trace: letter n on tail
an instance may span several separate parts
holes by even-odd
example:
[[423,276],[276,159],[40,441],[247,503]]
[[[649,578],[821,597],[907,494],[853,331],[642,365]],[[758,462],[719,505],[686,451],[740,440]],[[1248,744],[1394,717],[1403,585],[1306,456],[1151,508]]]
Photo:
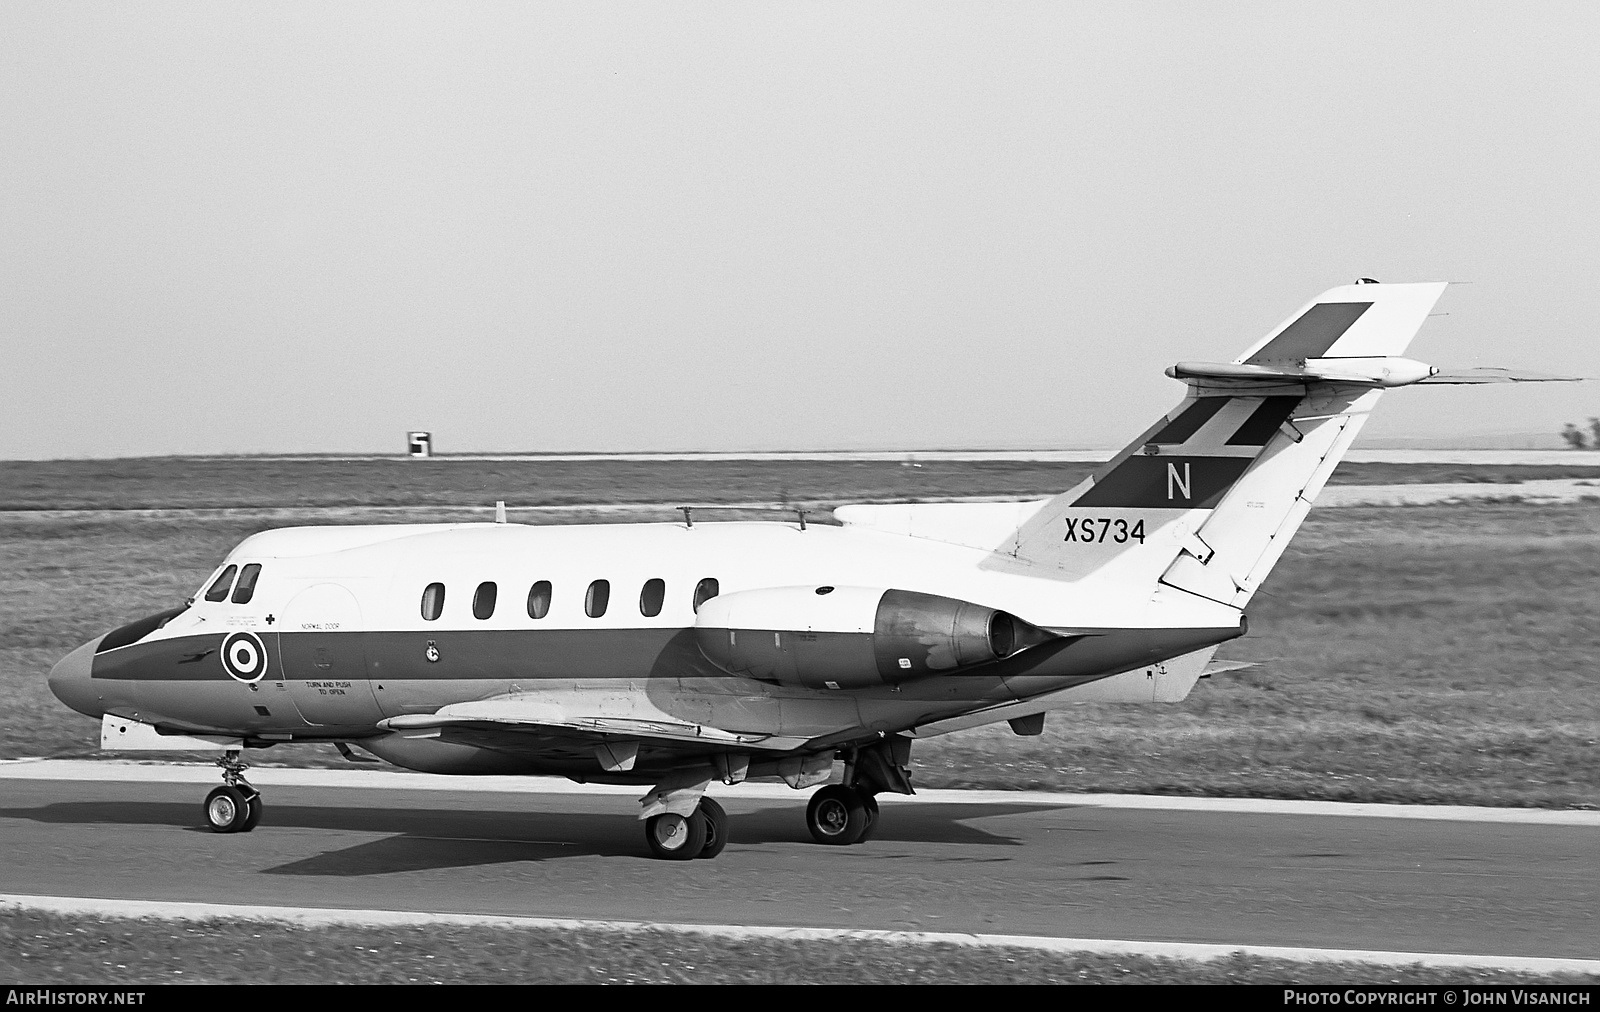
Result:
[[1167,500],[1173,500],[1175,487],[1185,500],[1192,500],[1191,490],[1192,486],[1190,468],[1190,462],[1186,461],[1182,464],[1183,472],[1180,477],[1176,463],[1167,461]]

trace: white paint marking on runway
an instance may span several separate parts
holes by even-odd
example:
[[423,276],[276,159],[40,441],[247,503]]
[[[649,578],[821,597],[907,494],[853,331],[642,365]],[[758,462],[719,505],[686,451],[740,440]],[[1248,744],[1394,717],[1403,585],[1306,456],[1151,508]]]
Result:
[[1600,974],[1600,959],[1587,959],[1273,946],[960,933],[591,920],[364,909],[311,908],[0,894],[0,911],[37,911],[68,916],[196,921],[216,919],[276,921],[311,927],[346,925],[369,927],[455,926],[554,931],[655,932],[704,935],[731,940],[769,939],[790,941],[875,942],[906,945],[946,944],[973,947],[1005,947],[1066,954],[1125,955],[1209,962],[1238,955],[1312,963],[1355,963],[1389,967],[1415,966],[1493,969],[1539,973]]
[[[1600,811],[1429,805],[1406,805],[1275,799],[989,790],[924,790],[911,797],[887,794],[877,796],[882,804],[1026,805],[1223,813],[1350,817],[1600,827]],[[554,777],[456,776],[377,770],[302,769],[255,767],[246,775],[257,787],[310,787],[370,790],[423,790],[462,794],[473,792],[637,797],[645,790],[639,786],[580,784]],[[146,763],[112,760],[0,759],[0,779],[206,784],[220,780],[216,767],[209,764]],[[808,796],[780,784],[750,783],[726,787],[715,783],[710,792],[724,799],[802,801]]]

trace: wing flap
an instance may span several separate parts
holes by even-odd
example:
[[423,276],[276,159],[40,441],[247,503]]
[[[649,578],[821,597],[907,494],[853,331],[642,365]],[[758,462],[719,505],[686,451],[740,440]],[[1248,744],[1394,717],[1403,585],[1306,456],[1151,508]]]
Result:
[[573,716],[520,699],[493,699],[447,706],[432,714],[407,714],[386,719],[378,726],[408,735],[447,730],[494,732],[598,743],[609,741],[642,741],[702,746],[723,746],[788,752],[805,744],[806,738],[735,732],[705,725],[657,720],[603,716]]

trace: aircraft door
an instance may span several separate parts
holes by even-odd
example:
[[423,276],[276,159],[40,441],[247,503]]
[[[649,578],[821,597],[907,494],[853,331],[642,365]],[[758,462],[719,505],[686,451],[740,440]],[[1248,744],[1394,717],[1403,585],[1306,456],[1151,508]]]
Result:
[[279,625],[278,644],[282,675],[293,703],[307,724],[323,726],[370,726],[382,717],[367,671],[360,610],[356,597],[344,586],[323,582],[300,591],[289,603]]

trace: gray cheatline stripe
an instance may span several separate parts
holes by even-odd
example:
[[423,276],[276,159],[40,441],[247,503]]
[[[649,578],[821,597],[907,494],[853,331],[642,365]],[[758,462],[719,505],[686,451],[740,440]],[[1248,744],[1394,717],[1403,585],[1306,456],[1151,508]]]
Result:
[[0,912],[36,911],[71,916],[181,920],[237,919],[274,921],[309,926],[352,925],[367,927],[401,927],[439,925],[552,931],[653,932],[703,935],[732,940],[769,939],[791,941],[871,941],[903,945],[947,944],[969,947],[1006,947],[1066,954],[1123,955],[1206,961],[1239,955],[1301,962],[1497,969],[1541,973],[1600,974],[1600,959],[1532,957],[1346,949],[964,933],[571,919],[390,910],[290,907],[0,894]]
[[[1411,805],[1276,799],[994,790],[922,789],[915,796],[879,795],[883,804],[1012,804],[1166,811],[1378,818],[1561,826],[1600,827],[1600,810],[1497,808],[1454,805]],[[556,777],[506,776],[455,776],[390,770],[253,767],[247,777],[258,787],[298,787],[444,791],[454,793],[502,793],[638,797],[643,787],[579,784]],[[0,759],[0,779],[207,784],[220,779],[214,765],[199,763],[37,759]],[[797,801],[809,796],[777,783],[747,783],[727,787],[714,783],[710,792],[724,799]]]

